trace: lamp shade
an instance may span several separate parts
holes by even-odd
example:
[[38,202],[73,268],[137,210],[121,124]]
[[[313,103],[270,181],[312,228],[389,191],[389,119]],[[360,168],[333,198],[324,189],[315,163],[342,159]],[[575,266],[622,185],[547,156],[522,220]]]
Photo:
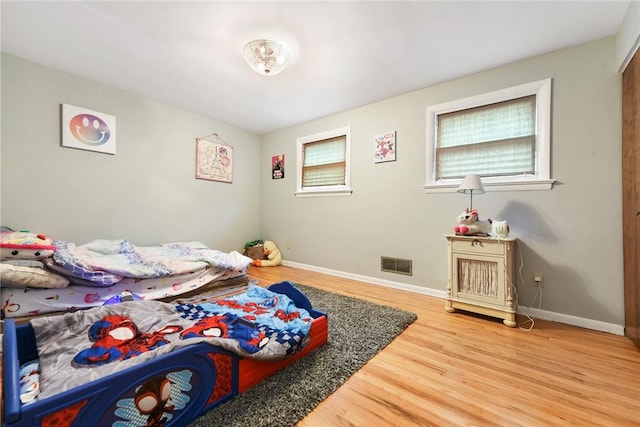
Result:
[[479,176],[474,174],[469,174],[471,175],[466,175],[464,179],[461,183],[457,189],[457,192],[465,194],[482,194],[486,192],[483,187],[482,182]]
[[245,46],[243,51],[243,55],[248,64],[258,73],[264,75],[275,75],[281,72],[286,66],[289,54],[286,48],[279,43],[270,40],[261,39],[248,42]]

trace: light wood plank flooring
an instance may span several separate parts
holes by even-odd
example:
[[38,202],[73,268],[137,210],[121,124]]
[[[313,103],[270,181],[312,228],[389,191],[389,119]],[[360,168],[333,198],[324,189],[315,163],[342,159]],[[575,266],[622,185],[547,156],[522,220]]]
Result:
[[640,352],[628,338],[537,319],[533,331],[505,327],[501,321],[476,315],[444,312],[444,301],[431,297],[285,266],[273,267],[250,267],[249,275],[263,285],[288,280],[347,295],[353,296],[415,312],[419,319],[298,424],[302,427],[359,426],[640,426]]

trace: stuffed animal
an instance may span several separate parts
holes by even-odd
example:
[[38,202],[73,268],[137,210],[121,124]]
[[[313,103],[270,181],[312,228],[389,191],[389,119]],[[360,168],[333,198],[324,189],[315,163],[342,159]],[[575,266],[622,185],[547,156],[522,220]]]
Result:
[[0,233],[0,258],[3,260],[41,260],[52,256],[56,248],[52,243],[52,239],[44,235],[23,231],[4,231]]
[[257,259],[253,260],[252,264],[256,266],[276,266],[280,264],[282,260],[281,254],[274,242],[270,241],[263,242],[265,259]]
[[491,219],[485,220],[480,220],[477,211],[468,209],[457,216],[457,224],[454,228],[455,235],[478,235],[480,234],[489,235],[491,231]]
[[39,288],[63,288],[69,285],[68,279],[53,272],[45,270],[43,261],[51,258],[56,250],[52,239],[46,236],[26,231],[19,231],[5,230],[0,233],[0,281],[3,286]]

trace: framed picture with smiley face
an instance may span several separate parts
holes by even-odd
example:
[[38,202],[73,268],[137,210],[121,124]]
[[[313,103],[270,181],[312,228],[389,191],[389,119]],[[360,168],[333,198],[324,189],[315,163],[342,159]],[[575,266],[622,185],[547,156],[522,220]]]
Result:
[[62,116],[61,130],[62,146],[66,147],[93,151],[115,155],[116,153],[116,117],[111,115],[86,109],[79,107],[66,104],[61,104]]

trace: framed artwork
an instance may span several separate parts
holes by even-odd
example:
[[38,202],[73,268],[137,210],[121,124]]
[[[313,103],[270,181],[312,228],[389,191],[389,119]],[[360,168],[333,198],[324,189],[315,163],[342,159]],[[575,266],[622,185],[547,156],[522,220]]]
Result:
[[272,156],[271,171],[272,169],[272,179],[283,179],[285,175],[285,158],[284,154],[280,154],[282,155]]
[[374,159],[375,163],[387,162],[396,160],[396,135],[395,131],[378,134],[374,136]]
[[102,113],[71,105],[61,103],[61,146],[92,151],[116,155],[116,117],[108,114]]
[[220,138],[214,134],[218,141],[213,141],[203,138],[196,138],[196,178],[215,181],[230,183],[232,182],[233,168],[233,147],[222,142]]

